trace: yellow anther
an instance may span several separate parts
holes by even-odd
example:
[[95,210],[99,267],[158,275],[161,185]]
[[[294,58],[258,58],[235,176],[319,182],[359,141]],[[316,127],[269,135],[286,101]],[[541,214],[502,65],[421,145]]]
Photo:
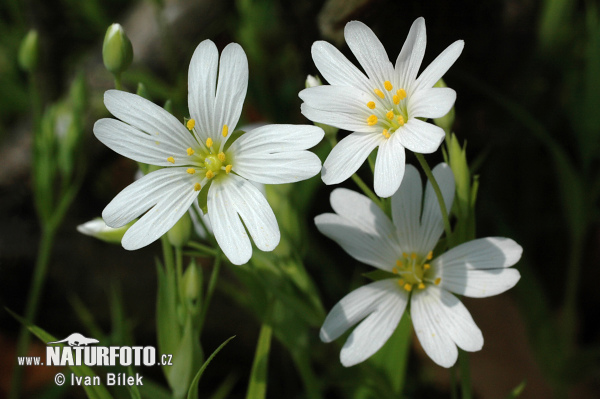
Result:
[[405,122],[403,117],[402,115],[398,115],[397,118],[397,123],[401,126],[403,126]]
[[427,260],[431,260],[433,256],[433,252],[431,251],[429,251],[426,257]]
[[384,84],[384,86],[387,91],[391,91],[393,88],[393,87],[390,81],[385,81]]
[[434,283],[435,285],[439,285],[441,282],[441,278],[439,277],[435,279]]
[[391,135],[390,134],[387,129],[384,129],[382,133],[385,138],[388,139],[389,139]]
[[194,190],[196,191],[200,191],[201,187],[200,183],[195,183],[194,186]]
[[207,137],[206,144],[206,145],[208,148],[212,147],[213,143],[213,140],[209,137],[208,139]]
[[405,252],[402,253],[403,258],[408,258],[408,254]]
[[389,120],[393,120],[394,118],[394,112],[390,110],[386,114],[386,118]]
[[195,126],[195,121],[194,119],[190,119],[188,120],[186,125],[188,130],[192,130]]
[[226,157],[224,153],[222,152],[221,151],[218,155],[218,159],[222,162],[225,161]]
[[412,289],[412,285],[408,283],[407,283],[402,287],[408,292],[410,292]]
[[168,160],[167,161],[173,164],[175,163],[175,161],[174,157],[170,157],[166,159]]
[[398,274],[399,271],[397,267],[393,267],[392,269],[392,273],[397,274]]
[[376,115],[372,115],[367,118],[367,122],[369,126],[375,125],[378,121],[378,119]]
[[424,289],[425,288],[425,284],[421,282],[421,283],[418,284],[418,288],[420,289]]
[[226,173],[229,174],[231,172],[232,166],[233,165],[227,165],[225,168]]
[[405,282],[403,279],[399,279],[397,282],[401,287],[404,286]]
[[396,266],[401,267],[403,267],[403,262],[399,260],[396,261]]
[[381,98],[381,99],[385,98],[385,97],[384,93],[380,90],[376,88],[377,89],[374,89],[375,94]]
[[430,264],[427,263],[423,265],[423,269],[425,270],[429,270],[431,268]]
[[185,171],[189,174],[193,174],[197,171],[193,168],[189,168]]
[[194,154],[195,152],[191,147],[186,150],[187,151],[187,155],[190,156]]
[[417,254],[414,252],[412,252],[410,256],[411,259],[414,260],[417,258]]
[[400,100],[403,100],[407,95],[405,90],[403,89],[398,89],[396,92],[397,96],[398,95]]
[[214,177],[214,172],[210,170],[209,169],[206,173],[206,178],[210,179]]
[[393,99],[394,104],[396,104],[396,105],[400,103],[400,97],[397,95],[393,95],[392,99]]
[[228,133],[228,127],[227,125],[223,125],[222,131],[222,135],[223,137],[227,137]]
[[367,107],[370,109],[374,109],[376,106],[375,102],[371,101],[370,101],[367,103]]

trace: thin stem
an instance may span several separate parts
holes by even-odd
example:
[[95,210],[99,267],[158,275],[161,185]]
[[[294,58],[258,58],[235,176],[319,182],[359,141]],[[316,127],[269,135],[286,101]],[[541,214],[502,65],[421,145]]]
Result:
[[175,269],[172,246],[171,245],[166,234],[161,237],[161,241],[163,250],[164,264],[168,272],[173,272]]
[[247,392],[246,399],[264,399],[266,395],[267,383],[268,359],[270,350],[272,333],[273,331],[271,326],[265,322],[262,324],[259,336],[254,359],[253,362],[249,384]]
[[177,280],[176,286],[177,284],[179,294],[182,295],[183,291],[182,286],[181,288],[182,282],[183,270],[182,262],[183,264],[183,258],[182,251],[181,247],[175,247],[175,253],[176,275],[176,282]]
[[220,269],[222,253],[218,251],[214,261],[214,263],[209,282],[206,294],[203,301],[198,325],[199,337],[201,333],[210,302],[214,292]]
[[[33,273],[33,277],[25,310],[25,316],[26,324],[22,324],[17,345],[17,357],[21,357],[26,355],[30,341],[30,334],[27,325],[33,325],[37,312],[40,298],[46,276],[48,263],[50,258],[55,231],[51,228],[43,228],[38,250],[38,255]],[[11,386],[10,399],[16,399],[20,397],[20,392],[22,379],[25,368],[21,367],[15,367],[12,379]]]
[[369,188],[359,176],[356,173],[351,176],[352,179],[361,189],[379,208],[384,209],[384,207],[381,201],[377,195]]
[[416,157],[433,187],[435,193],[439,204],[443,220],[445,233],[447,239],[450,239],[452,232],[448,216],[447,208],[440,189],[438,183],[433,175],[429,166],[423,155],[418,153],[414,153]]
[[120,90],[122,90],[122,84],[121,75],[120,73],[114,75],[114,79],[115,89]]
[[471,388],[470,361],[468,353],[458,348],[459,354],[459,358],[458,358],[460,370],[461,387],[462,399],[471,399],[472,395]]
[[451,388],[450,386],[451,392],[450,391],[451,396],[451,399],[458,399],[457,388],[456,374],[456,370],[457,366],[455,365],[449,369],[450,373],[450,380]]
[[191,241],[186,244],[190,247],[197,249],[202,252],[206,253],[208,255],[216,256],[217,251],[210,247],[194,241]]

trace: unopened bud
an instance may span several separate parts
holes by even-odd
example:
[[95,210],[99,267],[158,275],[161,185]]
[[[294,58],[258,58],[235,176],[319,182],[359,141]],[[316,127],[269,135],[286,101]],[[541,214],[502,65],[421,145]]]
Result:
[[200,298],[202,289],[202,274],[198,270],[196,263],[192,261],[184,273],[182,280],[183,280],[183,293],[185,298],[191,302],[195,302]]
[[318,76],[308,75],[307,74],[307,78],[305,82],[305,87],[308,88],[312,87],[321,86],[322,84],[322,82]]
[[33,72],[36,68],[38,63],[39,47],[39,43],[38,34],[36,30],[30,30],[21,43],[18,56],[18,60],[20,67],[24,70],[28,72]]
[[94,237],[103,241],[111,243],[119,244],[127,230],[132,226],[135,220],[122,227],[116,228],[112,228],[106,225],[102,218],[97,218],[80,225],[76,227],[78,231],[83,234]]
[[192,224],[191,218],[187,211],[176,224],[167,232],[167,236],[169,241],[173,246],[178,247],[182,247],[187,243],[189,239],[191,234]]
[[133,49],[131,43],[120,24],[115,23],[108,28],[104,39],[102,52],[104,64],[107,70],[113,74],[118,75],[127,69],[130,65],[133,59]]
[[[453,106],[447,114],[439,118],[433,119],[434,123],[445,131],[447,135],[450,134],[455,118],[455,110]],[[445,88],[447,87],[442,78],[433,86],[436,88]]]

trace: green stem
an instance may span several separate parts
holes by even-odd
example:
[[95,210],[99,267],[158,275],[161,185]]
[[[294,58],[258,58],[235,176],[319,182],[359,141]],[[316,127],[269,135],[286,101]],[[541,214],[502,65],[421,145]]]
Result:
[[218,251],[215,259],[209,282],[206,294],[203,301],[202,306],[201,312],[199,317],[198,330],[200,336],[202,331],[206,316],[216,285],[220,269],[222,253]]
[[461,394],[462,399],[471,399],[472,395],[471,388],[470,361],[468,353],[458,348],[459,354],[459,361],[461,384]]
[[179,295],[183,300],[183,293],[184,291],[182,286],[183,268],[183,258],[182,251],[181,247],[175,247],[175,254],[176,276],[176,280],[177,290]]
[[166,234],[161,237],[161,241],[163,250],[164,265],[168,272],[174,272],[175,266],[173,256],[173,250],[171,245]]
[[[47,227],[42,230],[42,234],[38,250],[38,255],[33,273],[33,277],[25,310],[25,316],[26,324],[22,324],[17,345],[17,357],[26,356],[30,341],[30,336],[27,325],[33,325],[37,313],[39,302],[47,272],[47,267],[49,263],[55,232],[53,228]],[[21,367],[15,367],[12,379],[11,386],[10,399],[16,399],[20,397],[20,392],[22,379],[25,368]]]
[[451,391],[450,393],[451,395],[451,399],[458,399],[457,389],[456,372],[457,366],[455,365],[449,369],[450,373],[450,380],[451,388],[450,386]]
[[366,195],[380,208],[385,210],[383,205],[381,201],[377,195],[369,188],[359,176],[355,173],[351,177],[354,182],[359,186],[365,195]]
[[121,74],[120,73],[118,74],[114,74],[114,79],[115,89],[120,90],[124,90],[122,89],[122,85]]
[[449,241],[452,233],[447,210],[445,202],[437,181],[433,175],[429,166],[423,155],[419,153],[414,153],[430,182],[433,188],[437,198],[440,208],[443,220],[446,237]]
[[187,243],[188,246],[196,249],[208,255],[216,256],[217,252],[217,251],[210,247],[194,241],[191,241]]
[[259,337],[251,372],[250,379],[247,392],[246,399],[264,399],[266,395],[267,382],[268,360],[270,349],[272,333],[272,328],[268,323],[263,323],[260,330]]

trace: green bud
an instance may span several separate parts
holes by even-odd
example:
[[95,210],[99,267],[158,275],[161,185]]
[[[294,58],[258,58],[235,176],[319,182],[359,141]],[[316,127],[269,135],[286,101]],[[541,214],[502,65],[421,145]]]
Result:
[[133,59],[133,49],[131,43],[120,24],[115,23],[108,28],[104,39],[102,52],[103,54],[103,59],[106,69],[114,75],[118,75],[127,69],[130,65]]
[[36,30],[30,30],[22,41],[20,47],[18,56],[18,60],[20,67],[24,70],[28,72],[33,72],[36,68],[38,64],[39,48],[39,43],[38,34]]
[[137,90],[136,94],[146,99],[149,99],[149,95],[146,87],[143,83],[139,82],[137,88]]
[[171,113],[173,112],[173,108],[172,101],[173,100],[169,99],[168,98],[163,107],[167,112]]
[[322,84],[322,82],[318,76],[308,75],[307,74],[307,78],[305,82],[305,87],[308,88],[312,87],[321,86]]
[[112,228],[106,225],[102,218],[96,218],[78,226],[77,229],[80,233],[96,238],[109,243],[119,244],[126,231],[133,225],[137,219],[119,228]]
[[200,298],[202,290],[202,274],[198,270],[196,263],[192,261],[186,270],[182,278],[182,284],[183,294],[184,298],[193,304]]
[[167,236],[172,246],[179,247],[183,247],[189,240],[191,234],[192,226],[192,221],[190,216],[187,211],[176,224],[167,232]]
[[[455,117],[455,110],[453,106],[447,114],[439,118],[433,119],[434,123],[445,131],[447,135],[451,132],[454,123]],[[439,88],[445,88],[447,87],[442,78],[433,86]]]

